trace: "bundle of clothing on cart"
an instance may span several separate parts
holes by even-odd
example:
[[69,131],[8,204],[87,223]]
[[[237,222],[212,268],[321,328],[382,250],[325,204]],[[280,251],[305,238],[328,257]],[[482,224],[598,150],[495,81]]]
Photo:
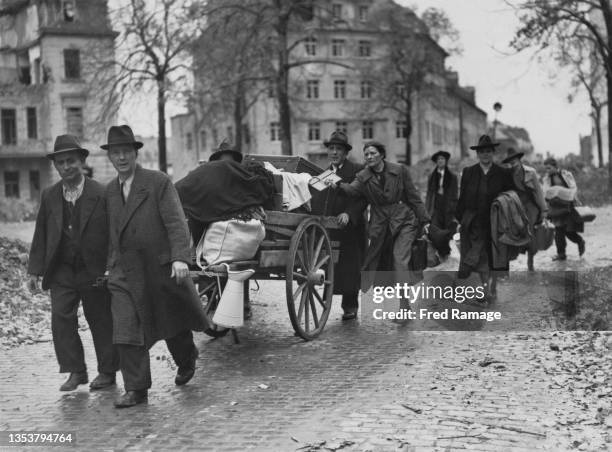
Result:
[[270,164],[252,161],[241,163],[231,160],[217,160],[200,165],[175,184],[178,194],[189,224],[193,242],[196,248],[196,261],[201,268],[217,263],[252,259],[265,236],[264,222],[266,209],[274,209],[277,197],[282,196],[282,210],[293,211],[306,208],[309,204],[311,197],[308,184],[311,175],[280,171]]

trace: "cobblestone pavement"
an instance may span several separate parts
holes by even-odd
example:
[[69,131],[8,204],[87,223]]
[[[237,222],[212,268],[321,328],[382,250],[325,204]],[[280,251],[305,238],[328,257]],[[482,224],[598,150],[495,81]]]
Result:
[[[414,326],[368,321],[342,322],[338,299],[322,336],[308,344],[293,335],[284,300],[284,285],[265,281],[259,292],[253,293],[254,317],[240,332],[241,344],[234,344],[230,336],[215,340],[196,334],[200,355],[195,378],[185,387],[174,386],[175,369],[163,342],[151,350],[153,381],[148,404],[121,411],[111,405],[122,387],[90,393],[85,385],[71,394],[57,391],[66,376],[58,374],[52,344],[48,342],[3,351],[0,363],[0,430],[62,430],[76,432],[77,442],[73,450],[109,450],[310,451],[315,450],[428,451],[479,450],[488,451],[575,450],[605,450],[612,441],[612,424],[596,420],[592,408],[573,396],[549,370],[558,355],[550,345],[557,340],[550,314],[552,307],[540,275],[514,274],[500,286],[497,307],[505,310],[500,332],[483,323],[476,324],[471,332],[445,332],[442,323],[431,322],[426,325],[430,331],[415,331]],[[551,262],[552,249],[536,257],[536,268],[549,270],[576,269],[609,264],[607,231],[587,228],[587,257],[579,260],[570,243],[568,262],[562,266]],[[91,379],[95,376],[93,346],[88,332],[83,332]],[[579,412],[586,421],[580,426],[558,422],[569,412]],[[589,443],[573,441],[578,434],[598,439]],[[609,209],[598,214],[602,221],[612,215]],[[526,268],[521,257],[512,269]],[[451,259],[444,268],[452,268],[456,263]],[[581,333],[562,333],[567,338]]]
[[[0,364],[2,375],[0,430],[63,430],[77,432],[77,450],[268,450],[275,451],[310,450],[467,450],[570,450],[566,432],[553,427],[559,413],[580,408],[553,384],[542,363],[551,357],[552,331],[518,333],[486,331],[471,332],[419,331],[391,323],[357,321],[342,323],[337,302],[321,338],[307,343],[293,335],[283,298],[284,286],[277,282],[264,282],[260,291],[253,294],[255,316],[240,333],[241,344],[234,344],[230,336],[215,340],[199,334],[195,336],[201,353],[195,378],[185,387],[174,386],[175,369],[163,342],[152,348],[153,385],[147,405],[118,411],[111,404],[122,387],[90,393],[85,385],[71,394],[57,391],[64,377],[58,374],[51,342],[25,346],[6,351]],[[533,317],[548,317],[550,305],[537,298],[510,296],[510,288],[502,284],[499,303],[514,303],[514,310],[529,309]],[[93,350],[88,333],[84,333],[89,364],[94,362]],[[604,425],[597,432],[603,439],[607,433]],[[327,449],[316,449],[324,441]]]

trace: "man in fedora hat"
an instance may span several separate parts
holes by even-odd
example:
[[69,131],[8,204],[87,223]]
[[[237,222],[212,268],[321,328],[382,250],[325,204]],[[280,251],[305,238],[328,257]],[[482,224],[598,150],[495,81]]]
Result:
[[197,293],[189,275],[188,264],[191,260],[188,229],[176,190],[169,177],[162,172],[144,169],[136,164],[137,154],[143,143],[136,140],[130,126],[112,126],[108,133],[108,143],[100,146],[108,152],[108,156],[119,176],[108,184],[106,193],[110,228],[110,246],[107,266],[109,273],[108,286],[111,292],[111,306],[113,317],[113,339],[119,351],[121,368],[126,392],[114,402],[117,408],[130,407],[146,401],[151,382],[149,349],[157,340],[164,339],[178,367],[175,384],[185,385],[194,374],[198,352],[193,341],[192,330],[203,330],[205,326],[204,313]]
[[519,197],[527,215],[531,240],[526,249],[528,257],[528,271],[534,271],[534,256],[537,252],[537,243],[535,239],[535,227],[542,223],[548,210],[541,185],[536,170],[528,165],[523,164],[521,160],[524,154],[511,147],[507,151],[506,157],[502,163],[508,165],[512,175],[516,193]]
[[242,153],[234,148],[236,147],[231,144],[226,137],[219,145],[219,147],[210,155],[209,162],[221,160],[233,160],[237,162],[237,163],[241,163],[243,159]]
[[105,270],[109,236],[104,188],[101,184],[83,175],[88,150],[81,147],[77,138],[71,135],[61,135],[56,138],[53,152],[48,154],[61,178],[59,182],[43,191],[30,252],[28,268],[31,290],[38,291],[41,275],[43,290],[50,289],[51,303],[51,327],[55,351],[61,372],[70,374],[66,382],[60,387],[60,391],[70,391],[88,382],[88,377],[81,339],[78,333],[77,311],[80,301],[92,335],[97,358],[99,375],[89,384],[92,390],[100,389],[114,384],[119,364],[117,352],[112,343],[112,323],[109,294],[105,287],[96,285],[97,277],[101,277]]
[[496,197],[504,191],[514,189],[511,174],[505,169],[493,162],[493,155],[495,148],[499,143],[494,143],[488,135],[481,135],[478,144],[469,148],[477,152],[478,164],[464,168],[461,178],[460,193],[455,216],[460,223],[460,261],[458,277],[462,279],[468,277],[472,271],[478,272],[489,297],[496,297],[496,277],[494,271],[506,271],[508,268],[493,268],[491,221],[491,206]]
[[[313,212],[324,215],[336,216],[343,229],[332,232],[332,240],[340,240],[340,255],[335,267],[334,294],[342,295],[343,320],[355,319],[358,311],[358,297],[360,286],[360,273],[365,251],[365,223],[363,213],[367,204],[364,198],[352,198],[342,191],[328,189],[321,192],[316,193],[312,201]],[[349,183],[353,181],[357,173],[364,167],[347,159],[348,155],[352,148],[348,141],[346,134],[341,131],[336,131],[331,134],[330,140],[323,141],[330,161],[329,168],[337,174],[344,182]]]
[[431,218],[430,237],[434,246],[438,252],[442,260],[446,259],[450,253],[449,242],[456,228],[455,213],[458,191],[458,182],[457,178],[448,167],[448,161],[450,158],[450,153],[440,150],[432,155],[431,160],[435,163],[435,167],[428,179],[428,186],[425,203],[427,211]]

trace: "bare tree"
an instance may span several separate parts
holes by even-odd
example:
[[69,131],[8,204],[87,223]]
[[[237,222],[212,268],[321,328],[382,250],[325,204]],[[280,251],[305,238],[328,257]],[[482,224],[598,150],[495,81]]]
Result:
[[[530,0],[521,2],[518,6],[520,13],[521,26],[517,31],[511,45],[519,51],[529,48],[535,48],[541,51],[551,49],[567,48],[569,42],[589,42],[603,64],[606,81],[606,92],[608,100],[612,91],[612,57],[611,53],[612,45],[612,6],[609,0]],[[608,122],[608,154],[609,188],[612,192],[612,115],[612,103],[607,102]]]
[[312,64],[328,64],[350,68],[350,66],[331,59],[320,58],[315,55],[305,55],[302,46],[310,37],[308,31],[333,23],[334,19],[329,9],[331,4],[309,0],[220,0],[211,3],[207,10],[208,17],[220,10],[233,10],[259,18],[258,23],[260,34],[265,40],[266,52],[262,55],[267,63],[267,71],[265,75],[257,74],[256,78],[268,79],[273,86],[278,109],[281,134],[281,147],[283,155],[292,155],[292,112],[290,82],[290,75],[294,69]]
[[413,131],[413,120],[412,116],[413,106],[416,96],[424,98],[440,97],[445,91],[446,87],[444,60],[448,54],[436,41],[443,40],[450,44],[450,50],[454,52],[460,51],[458,44],[458,34],[443,11],[435,8],[425,10],[420,19],[414,11],[390,2],[382,5],[375,11],[373,20],[384,26],[381,40],[383,45],[387,50],[376,66],[365,70],[377,74],[377,90],[378,98],[372,107],[378,110],[390,110],[396,112],[405,123],[406,144],[404,161],[409,166],[412,162],[412,151],[410,139]]
[[590,115],[593,121],[597,145],[598,167],[603,169],[603,154],[601,124],[602,109],[607,105],[607,100],[602,100],[600,90],[603,86],[605,72],[598,55],[588,42],[573,40],[568,43],[569,47],[561,48],[559,54],[556,59],[563,66],[567,66],[572,73],[571,87],[573,91],[568,96],[569,102],[572,102],[579,91],[585,91],[589,99],[591,107],[591,111]]
[[[118,29],[119,35],[116,41],[115,56],[97,54],[97,64],[91,67],[92,76],[97,89],[105,93],[106,101],[101,110],[101,118],[107,118],[115,115],[128,96],[138,93],[152,91],[156,92],[159,166],[160,171],[167,172],[166,106],[170,96],[180,91],[179,86],[189,67],[190,47],[196,35],[198,19],[195,8],[189,0],[124,0],[111,14],[113,26]],[[113,70],[98,71],[101,65]]]

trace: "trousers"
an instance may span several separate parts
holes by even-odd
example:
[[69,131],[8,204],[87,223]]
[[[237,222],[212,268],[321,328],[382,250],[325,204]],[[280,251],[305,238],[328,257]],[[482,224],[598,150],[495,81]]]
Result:
[[60,368],[60,372],[81,372],[86,370],[82,341],[78,332],[78,308],[81,300],[85,317],[88,323],[92,336],[97,359],[98,372],[113,373],[119,369],[119,356],[112,339],[112,321],[109,292],[104,288],[93,288],[94,279],[83,267],[75,268],[67,264],[60,264],[51,279],[50,287],[51,303],[51,325],[53,341],[56,355]]
[[[149,348],[145,346],[125,344],[117,344],[120,358],[120,367],[122,374],[126,391],[141,390],[145,390],[150,388],[152,383],[151,376]],[[186,330],[171,338],[165,340],[169,351],[178,367],[183,368],[190,366],[193,358],[197,355],[197,350],[193,340],[193,335],[191,330]]]

